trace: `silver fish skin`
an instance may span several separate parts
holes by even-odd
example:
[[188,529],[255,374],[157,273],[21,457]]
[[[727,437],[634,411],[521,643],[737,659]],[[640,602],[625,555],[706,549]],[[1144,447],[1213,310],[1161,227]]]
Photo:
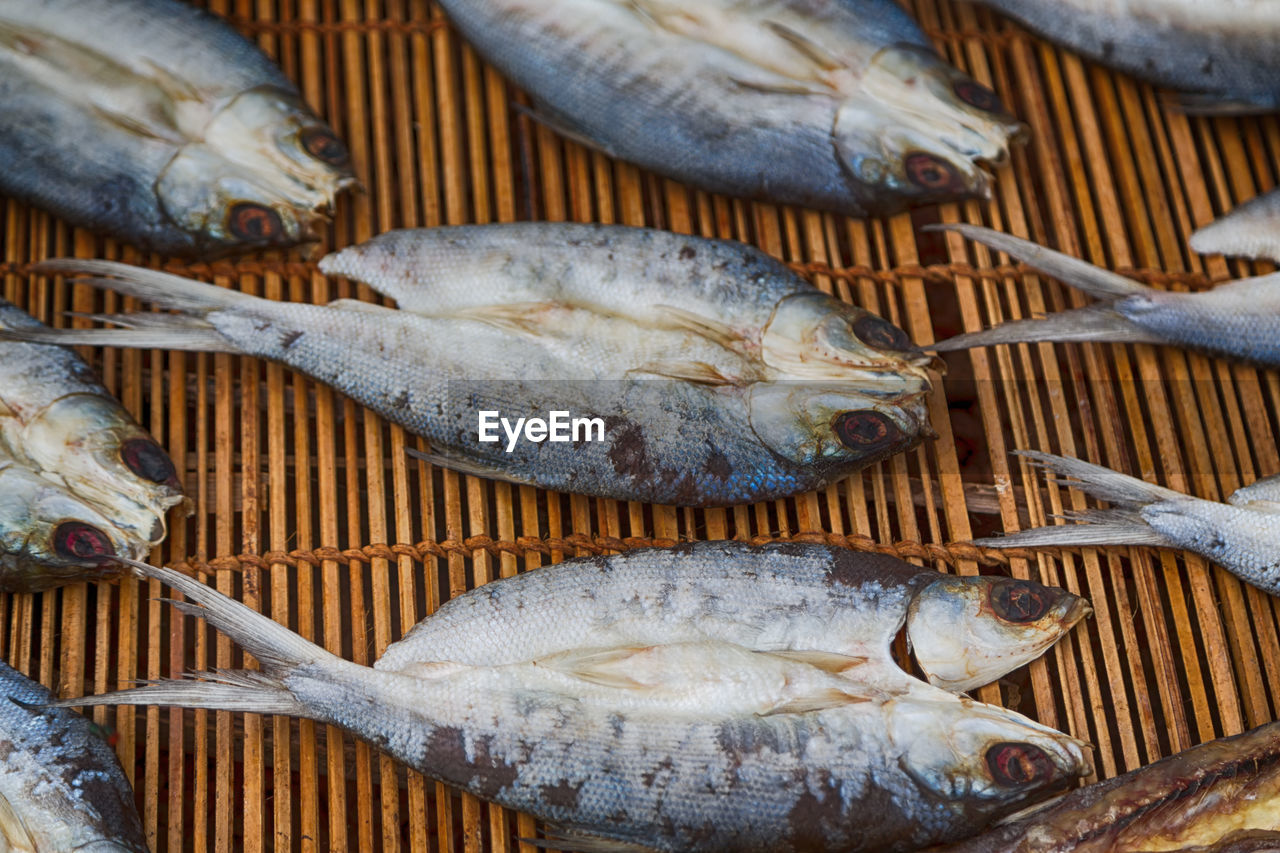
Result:
[[1280,260],[1280,190],[1273,190],[1248,201],[1193,233],[1188,241],[1191,248],[1199,254],[1221,254],[1229,256],[1243,256],[1256,259]]
[[1280,789],[1280,723],[1271,723],[1242,734],[1209,741],[1120,776],[1072,791],[1062,799],[974,838],[930,851],[936,853],[1102,853],[1109,851],[1159,850],[1174,853],[1271,853],[1280,849],[1280,823],[1276,818],[1275,805]]
[[1037,33],[1092,60],[1178,92],[1175,103],[1187,112],[1202,114],[1234,114],[1274,111],[1280,105],[1280,21],[1270,0],[1226,0],[1205,4],[1192,0],[977,0],[1015,19]]
[[893,0],[707,0],[694,4],[657,0],[449,0],[443,3],[451,22],[488,61],[535,97],[542,120],[570,137],[617,157],[707,190],[860,216],[890,212],[912,204],[988,194],[989,176],[975,161],[1001,162],[1021,126],[1005,113],[995,94],[941,60],[913,20]]
[[148,849],[130,786],[112,750],[94,730],[92,723],[79,714],[63,709],[45,707],[55,699],[49,690],[0,661],[0,801],[0,844],[6,850],[51,853],[58,851],[82,851],[86,853],[147,853]]
[[1184,293],[1157,290],[1080,260],[1004,233],[972,225],[947,224],[926,229],[953,231],[1003,252],[1104,301],[1036,319],[1011,321],[990,329],[958,335],[929,347],[937,353],[991,345],[1030,342],[1077,342],[1146,343],[1179,346],[1230,359],[1270,366],[1280,366],[1280,276],[1272,274],[1226,283],[1206,292]]
[[217,16],[175,0],[0,0],[0,109],[7,117],[0,135],[0,192],[49,210],[68,221],[170,255],[209,256],[262,247],[283,247],[314,240],[336,193],[355,183],[342,142],[302,101],[297,89],[260,50]]
[[[156,704],[295,715],[341,726],[422,772],[479,796],[549,821],[571,838],[563,849],[693,851],[905,851],[971,833],[997,816],[1090,772],[1082,743],[1008,711],[947,693],[901,673],[881,673],[866,684],[797,660],[717,642],[612,650],[603,670],[593,649],[567,668],[558,661],[533,660],[502,666],[433,665],[431,660],[395,673],[346,662],[199,582],[172,571],[140,566],[139,571],[162,580],[188,597],[178,608],[206,619],[243,645],[263,666],[262,671],[209,674],[211,681],[172,681],[100,696],[65,700],[57,704]],[[778,682],[817,688],[779,708],[774,701]],[[691,692],[704,698],[696,703],[670,701]],[[637,677],[616,678],[621,655],[621,670]],[[676,666],[653,668],[662,659]]]
[[904,626],[916,663],[933,685],[958,693],[988,683],[1037,658],[1090,611],[1086,601],[1064,590],[1012,578],[949,576],[889,557],[815,545],[783,544],[752,546],[726,540],[574,560],[484,586],[452,599],[389,647],[374,666],[391,672],[428,659],[471,665],[498,666],[593,646],[616,647],[715,640],[764,651],[811,651],[862,659],[895,668],[889,646]]
[[1112,509],[1092,510],[1073,518],[1086,523],[1036,528],[975,542],[991,547],[1037,547],[1107,545],[1139,545],[1190,550],[1222,566],[1245,582],[1280,596],[1280,476],[1265,478],[1232,493],[1225,504],[1190,496],[1081,460],[1033,451],[1016,451],[1021,455],[1057,474],[1072,478],[1068,484],[1114,505]]
[[[358,276],[402,302],[399,310],[347,300],[319,306],[272,302],[170,275],[108,262],[70,260],[43,265],[44,271],[89,271],[90,282],[184,312],[112,317],[132,329],[2,333],[28,340],[236,352],[268,357],[303,371],[433,442],[432,460],[461,471],[584,494],[689,506],[734,504],[790,495],[825,485],[883,457],[911,447],[927,434],[928,357],[913,346],[901,328],[823,293],[759,251],[739,244],[616,226],[526,224],[417,231],[374,241],[324,260],[324,269]],[[509,418],[563,411],[604,422],[604,438],[583,442],[480,442],[478,411],[496,411]],[[454,274],[420,273],[421,264]]]

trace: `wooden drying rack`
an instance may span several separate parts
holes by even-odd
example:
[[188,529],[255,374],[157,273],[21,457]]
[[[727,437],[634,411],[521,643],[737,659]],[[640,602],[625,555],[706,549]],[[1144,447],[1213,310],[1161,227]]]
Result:
[[[949,356],[951,374],[930,399],[937,440],[815,495],[729,510],[681,510],[557,495],[456,475],[410,461],[404,434],[315,383],[257,359],[162,352],[83,350],[112,388],[176,459],[197,510],[151,557],[212,572],[207,580],[339,654],[366,664],[444,599],[474,585],[576,554],[697,538],[808,539],[888,552],[944,570],[1006,572],[1064,586],[1092,600],[1095,617],[1017,677],[980,693],[1095,743],[1098,775],[1110,776],[1190,745],[1276,719],[1280,664],[1276,601],[1197,559],[1136,549],[1004,556],[962,544],[977,533],[1043,522],[1050,514],[1085,506],[1079,494],[1045,484],[1006,452],[1030,447],[1080,456],[1214,499],[1279,468],[1280,375],[1150,346],[1032,345]],[[914,225],[936,220],[983,222],[1177,290],[1241,276],[1250,270],[1187,252],[1190,231],[1276,182],[1280,137],[1276,118],[1197,120],[1166,110],[1152,89],[1084,64],[974,6],[948,0],[907,2],[949,60],[994,88],[1031,129],[1031,139],[998,174],[994,198],[866,222],[709,196],[580,149],[511,108],[522,97],[482,64],[426,0],[215,0],[209,3],[272,54],[346,141],[369,192],[344,199],[322,250],[349,245],[391,228],[526,219],[618,222],[749,241],[803,269],[817,285],[899,322],[918,343],[1008,318],[1084,303],[1080,296],[953,237],[924,239]],[[299,721],[163,709],[94,708],[93,717],[116,730],[153,850],[524,850],[534,822],[431,783],[335,730]],[[230,643],[154,599],[169,593],[155,583],[75,585],[43,595],[9,595],[0,602],[0,653],[66,696],[242,661]],[[61,312],[116,310],[121,299],[24,275],[31,261],[70,253],[145,262],[151,259],[2,201],[4,295],[53,325],[71,323]],[[376,298],[369,290],[325,279],[298,254],[185,266],[184,271],[275,299]],[[984,489],[984,511],[968,512],[974,489]]]

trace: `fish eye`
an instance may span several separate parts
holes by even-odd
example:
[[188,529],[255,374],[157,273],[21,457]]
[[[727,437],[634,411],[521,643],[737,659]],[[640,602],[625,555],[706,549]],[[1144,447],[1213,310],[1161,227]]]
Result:
[[1050,602],[1046,600],[1043,589],[1026,581],[1012,580],[1004,580],[993,585],[989,593],[989,600],[993,610],[1000,618],[1010,622],[1019,623],[1031,622],[1039,619],[1049,610]]
[[852,326],[852,331],[858,339],[869,346],[887,350],[904,351],[914,349],[913,344],[902,329],[878,316],[871,314],[867,314],[857,320]]
[[54,550],[58,555],[71,560],[100,560],[116,556],[110,539],[104,532],[93,526],[83,522],[67,521],[58,525],[54,532],[53,541]]
[[338,139],[336,135],[326,127],[320,126],[313,126],[302,131],[300,135],[300,141],[303,148],[314,157],[333,166],[341,166],[346,165],[349,159],[349,151],[342,141]]
[[903,434],[894,422],[881,413],[870,410],[841,412],[833,419],[832,428],[840,442],[848,449],[862,451],[873,451],[887,447],[901,439]]
[[273,240],[282,236],[284,231],[283,223],[276,212],[268,208],[253,203],[241,202],[231,207],[228,216],[228,229],[232,235],[238,239],[249,242],[261,242]]
[[1000,742],[989,748],[985,754],[986,764],[995,782],[1004,787],[1017,787],[1048,780],[1054,775],[1054,765],[1043,750],[1031,744],[1011,742]]
[[172,462],[161,448],[152,440],[145,438],[135,438],[127,441],[121,446],[121,458],[128,469],[138,476],[158,484],[168,483],[176,480],[176,471]]
[[953,92],[964,102],[980,110],[995,113],[1004,112],[1003,106],[998,96],[994,91],[971,79],[962,79],[955,82],[953,86]]
[[963,183],[950,164],[930,154],[922,152],[913,152],[903,160],[907,176],[915,185],[928,190],[939,190],[962,191]]

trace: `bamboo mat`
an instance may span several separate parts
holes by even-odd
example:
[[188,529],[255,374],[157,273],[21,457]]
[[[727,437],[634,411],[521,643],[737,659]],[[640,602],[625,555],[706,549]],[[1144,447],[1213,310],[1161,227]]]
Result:
[[[814,495],[742,508],[694,511],[564,496],[452,474],[409,460],[403,450],[416,441],[306,378],[254,359],[161,352],[84,350],[111,388],[172,453],[197,510],[152,557],[214,568],[209,581],[339,654],[365,664],[445,599],[475,585],[573,555],[695,538],[802,539],[884,550],[946,571],[1007,572],[1065,586],[1091,599],[1097,615],[1039,663],[980,693],[1095,743],[1098,775],[1111,776],[1192,744],[1276,719],[1280,653],[1275,601],[1193,557],[1123,549],[1008,558],[962,544],[973,535],[1042,522],[1053,513],[1085,505],[1079,493],[1045,485],[1006,453],[1024,447],[1078,455],[1213,499],[1277,470],[1278,375],[1149,346],[1034,345],[953,355],[930,404],[939,439]],[[398,227],[530,219],[616,222],[746,240],[792,263],[819,285],[898,322],[921,344],[1002,319],[1084,303],[1080,296],[953,237],[922,239],[912,226],[938,220],[988,223],[1171,288],[1198,288],[1248,271],[1188,254],[1186,235],[1235,203],[1271,187],[1280,161],[1280,128],[1275,119],[1198,120],[1166,111],[1152,89],[1083,64],[975,6],[938,0],[908,3],[949,59],[996,89],[1033,132],[998,176],[994,198],[866,222],[704,195],[569,144],[512,107],[523,98],[476,58],[426,0],[214,0],[211,4],[273,55],[349,144],[368,193],[343,199],[324,251]],[[94,717],[118,730],[118,747],[154,850],[528,850],[534,822],[429,782],[331,728],[291,720],[158,709],[95,709]],[[242,661],[230,644],[154,599],[168,593],[155,583],[74,585],[45,595],[8,595],[0,608],[0,653],[66,696]],[[26,276],[29,261],[70,253],[155,262],[8,201],[1,202],[5,295],[57,326],[64,311],[112,310],[118,299]],[[316,301],[373,293],[321,277],[301,255],[269,255],[184,269],[270,298]]]

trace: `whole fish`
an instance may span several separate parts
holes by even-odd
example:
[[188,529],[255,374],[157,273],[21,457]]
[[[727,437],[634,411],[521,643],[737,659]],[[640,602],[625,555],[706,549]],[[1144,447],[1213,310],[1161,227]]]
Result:
[[728,541],[695,543],[671,549],[633,551],[571,561],[513,577],[450,600],[385,652],[374,668],[396,670],[432,658],[479,666],[497,666],[593,646],[616,647],[716,640],[765,651],[807,650],[892,664],[890,645],[903,627],[915,661],[931,684],[956,693],[986,684],[1036,658],[1091,611],[1086,601],[1064,590],[1025,580],[988,576],[958,577],[920,568],[891,557],[814,545],[778,544],[756,547]]
[[1141,545],[1189,550],[1219,564],[1244,581],[1273,594],[1280,595],[1280,476],[1267,477],[1235,491],[1224,504],[1190,496],[1083,461],[1034,451],[1016,452],[1057,474],[1073,478],[1071,485],[1114,505],[1111,509],[1072,513],[1068,517],[1086,523],[1036,528],[974,542],[991,547],[1018,547],[1116,545]]
[[1280,190],[1273,190],[1248,201],[1193,233],[1189,241],[1191,248],[1201,254],[1221,254],[1231,256],[1244,256],[1256,259],[1280,260]]
[[1184,111],[1201,114],[1236,114],[1274,111],[1280,106],[1280,22],[1272,0],[1220,0],[1211,4],[1187,0],[977,0],[1003,12],[1049,40],[1060,43],[1090,59],[1158,85],[1177,90],[1175,102]]
[[[184,500],[175,467],[163,450],[96,379],[89,367],[69,348],[0,340],[0,484],[0,588],[29,591],[85,577],[100,577],[116,557],[141,558],[166,536],[166,511]],[[8,302],[0,299],[0,331],[48,332],[48,328]]]
[[[44,264],[43,271],[86,271],[90,283],[136,296],[182,313],[118,315],[110,319],[133,329],[0,333],[27,340],[233,352],[267,357],[306,372],[433,443],[434,461],[466,472],[590,495],[682,505],[723,505],[787,496],[826,485],[872,462],[915,445],[927,431],[928,358],[892,323],[824,294],[763,253],[744,245],[620,226],[520,224],[395,232],[323,259],[322,271],[358,277],[399,302],[399,310],[346,299],[321,306],[274,302],[146,269],[100,261],[69,260]],[[598,432],[571,441],[511,440],[496,430],[482,441],[481,412],[513,420],[556,411],[599,422]]]
[[[158,704],[294,715],[341,726],[431,777],[551,822],[564,850],[690,851],[905,850],[971,833],[999,815],[1090,771],[1080,742],[1010,712],[933,688],[876,656],[853,657],[820,651],[761,649],[697,632],[696,615],[680,636],[655,643],[579,648],[572,619],[554,623],[569,632],[561,652],[537,652],[500,664],[468,664],[440,655],[404,655],[368,668],[335,657],[267,618],[176,571],[138,566],[188,596],[178,608],[207,619],[261,661],[262,671],[208,673],[209,681],[173,681],[58,704]],[[604,570],[617,585],[646,562],[639,556],[563,563],[558,572],[581,574],[580,582],[547,603],[562,611],[588,599]],[[854,583],[868,593],[882,561],[860,566],[856,554],[840,565],[820,550],[813,557],[830,569],[824,584]],[[678,625],[678,601],[653,599],[656,620]],[[505,580],[467,594],[473,600],[502,595]],[[760,565],[779,554],[777,573],[788,563],[786,547],[761,552]],[[795,620],[794,608],[783,605],[776,616]],[[482,603],[471,617],[487,620]]]
[[649,0],[445,0],[449,20],[484,57],[535,98],[540,119],[569,137],[614,156],[707,190],[860,216],[890,212],[908,205],[988,194],[989,177],[977,161],[1001,162],[1021,126],[1005,113],[996,94],[939,59],[921,30],[893,0],[702,0],[696,3]]
[[1123,853],[1157,850],[1167,853],[1259,853],[1280,850],[1280,723],[1271,723],[1242,734],[1206,742],[1137,770],[1074,791],[1042,809],[969,840],[938,849],[933,853]]
[[930,226],[929,230],[951,230],[1003,252],[1104,301],[1042,318],[1012,321],[983,331],[961,334],[933,345],[931,349],[942,352],[1000,344],[1048,341],[1082,341],[1162,344],[1180,346],[1219,356],[1270,366],[1280,366],[1280,278],[1273,274],[1226,283],[1209,291],[1192,293],[1160,291],[1088,263],[1007,234],[972,225],[950,224]]
[[22,853],[147,853],[148,849],[129,784],[112,750],[95,731],[91,722],[75,712],[47,706],[55,700],[50,691],[0,661],[0,849]]
[[164,253],[205,256],[260,247],[283,247],[319,239],[315,229],[339,190],[354,184],[345,146],[303,102],[294,84],[256,47],[218,17],[176,0],[0,0],[0,159],[0,192],[49,210],[70,222]]

